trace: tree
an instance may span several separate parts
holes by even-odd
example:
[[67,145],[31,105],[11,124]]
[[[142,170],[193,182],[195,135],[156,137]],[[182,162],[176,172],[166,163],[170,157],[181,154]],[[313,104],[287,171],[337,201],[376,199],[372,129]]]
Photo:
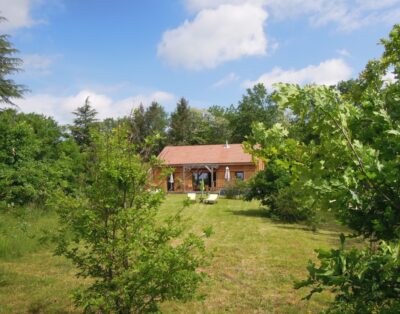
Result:
[[142,104],[134,110],[128,120],[129,130],[129,135],[131,142],[141,151],[138,151],[146,161],[153,155],[157,155],[161,151],[165,144],[166,138],[166,128],[168,124],[168,117],[163,107],[156,102],[152,102],[150,106],[145,109]]
[[[400,49],[400,25],[395,25],[387,40],[381,40],[386,50],[379,60],[370,61],[357,80],[348,85],[343,94],[334,87],[309,85],[304,87],[288,84],[277,84],[274,99],[282,111],[289,110],[296,117],[295,124],[300,123],[309,133],[306,139],[293,133],[299,128],[284,128],[276,126],[269,130],[257,124],[246,148],[268,164],[271,160],[286,169],[291,178],[291,184],[298,192],[303,202],[316,209],[332,210],[342,222],[352,228],[354,233],[370,241],[370,248],[346,250],[344,244],[345,236],[341,236],[341,247],[337,250],[324,251],[318,250],[319,265],[309,261],[307,280],[297,283],[296,288],[311,287],[310,296],[328,289],[335,293],[335,301],[329,309],[332,313],[397,313],[400,308],[399,298],[400,266],[399,251],[400,229],[400,197],[399,193],[400,155],[400,110],[398,104],[400,89],[399,80],[387,85],[382,77],[392,69],[397,78],[400,71],[399,53]],[[271,131],[274,136],[271,142]]]
[[87,97],[83,106],[77,108],[73,113],[77,117],[73,120],[74,124],[71,129],[72,134],[75,140],[81,148],[83,150],[90,145],[91,141],[90,136],[90,130],[94,125],[97,120],[96,118],[97,112],[96,110],[92,108],[90,104],[89,97]]
[[193,123],[191,135],[189,142],[191,144],[221,144],[227,141],[231,142],[231,132],[229,122],[225,117],[225,116],[214,110],[215,107],[207,110],[191,109],[192,113]]
[[231,106],[226,112],[226,117],[229,121],[232,132],[232,141],[236,143],[240,143],[244,141],[246,137],[251,134],[252,128],[252,124],[258,122],[262,122],[268,127],[272,126],[274,123],[281,122],[283,118],[283,113],[279,111],[263,84],[257,84],[251,89],[247,89],[247,94],[243,95],[242,100],[238,103],[237,107]]
[[193,115],[190,109],[188,102],[185,98],[181,98],[177,104],[176,110],[171,114],[170,123],[169,134],[169,143],[176,145],[186,145],[190,144],[190,140],[192,132],[193,122]]
[[145,116],[145,121],[147,133],[147,136],[151,135],[160,134],[165,139],[166,133],[166,129],[168,125],[168,116],[164,108],[158,103],[153,101],[150,106],[146,109]]
[[73,193],[77,187],[78,175],[82,170],[82,162],[78,146],[68,134],[53,119],[36,114],[28,114],[18,113],[12,109],[0,111],[0,199],[2,204],[7,206],[33,204],[43,206],[51,196],[55,189],[61,189],[66,193]]
[[187,300],[193,298],[196,289],[205,276],[199,269],[205,261],[203,240],[198,236],[191,234],[183,236],[179,213],[162,223],[155,218],[163,197],[162,193],[149,190],[147,182],[149,165],[143,162],[137,153],[137,149],[129,140],[127,128],[121,126],[111,132],[98,133],[94,136],[95,146],[92,168],[89,172],[92,176],[92,185],[83,187],[85,194],[78,198],[68,197],[62,199],[60,221],[63,227],[60,236],[57,252],[72,260],[79,271],[77,276],[91,279],[85,289],[78,291],[75,295],[76,304],[83,307],[85,312],[96,313],[140,313],[157,311],[157,304],[166,300]]
[[[12,47],[12,45],[9,41],[9,36],[1,33],[0,38],[0,103],[10,104],[13,105],[12,98],[21,98],[25,90],[24,86],[17,84],[11,79],[7,78],[7,76],[15,73],[20,71],[20,65],[22,64],[22,60],[18,58],[12,56],[19,51]],[[0,23],[6,20],[2,17],[0,17]]]

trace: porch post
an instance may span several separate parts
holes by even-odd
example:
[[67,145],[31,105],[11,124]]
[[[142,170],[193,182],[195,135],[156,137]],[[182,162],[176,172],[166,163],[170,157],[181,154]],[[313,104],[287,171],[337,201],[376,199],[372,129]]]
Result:
[[186,190],[185,185],[185,166],[183,166],[183,192],[187,191]]
[[214,187],[214,183],[213,174],[214,169],[215,168],[211,167],[211,187],[213,191]]

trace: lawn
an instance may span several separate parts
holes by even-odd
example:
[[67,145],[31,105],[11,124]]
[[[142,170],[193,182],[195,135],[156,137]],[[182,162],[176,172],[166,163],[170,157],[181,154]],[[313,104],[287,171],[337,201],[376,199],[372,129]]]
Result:
[[[326,219],[317,232],[310,231],[304,226],[277,223],[265,217],[257,202],[221,199],[216,205],[193,204],[183,210],[183,215],[189,231],[200,233],[204,227],[213,226],[214,234],[205,242],[212,256],[210,264],[205,270],[209,275],[209,279],[199,290],[206,295],[205,301],[194,301],[186,303],[166,302],[160,307],[165,313],[315,313],[324,308],[331,297],[325,294],[315,297],[309,302],[300,300],[307,292],[293,290],[293,281],[305,277],[307,260],[315,257],[314,248],[330,248],[338,245],[338,234],[345,229],[338,225],[332,218]],[[80,283],[74,276],[74,267],[63,258],[53,256],[51,246],[38,243],[38,239],[33,235],[56,227],[56,214],[49,213],[41,215],[29,214],[21,220],[6,214],[1,214],[0,233],[0,313],[73,313],[78,312],[73,306],[70,297],[73,288],[77,287]],[[160,212],[161,219],[181,208],[184,195],[169,195]]]

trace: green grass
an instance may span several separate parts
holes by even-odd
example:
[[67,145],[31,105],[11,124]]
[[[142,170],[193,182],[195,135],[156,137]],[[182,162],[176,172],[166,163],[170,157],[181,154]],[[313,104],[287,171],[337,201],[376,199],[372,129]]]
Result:
[[[265,217],[263,210],[258,208],[258,203],[221,199],[216,205],[193,204],[183,210],[183,215],[189,231],[200,233],[204,227],[213,226],[214,234],[206,242],[207,247],[213,256],[209,265],[205,270],[209,275],[208,281],[201,287],[199,292],[206,294],[205,300],[185,303],[169,302],[162,304],[163,313],[314,313],[324,308],[331,298],[328,294],[319,295],[308,302],[300,300],[308,291],[297,291],[293,289],[293,280],[305,278],[307,260],[315,258],[314,248],[330,248],[338,245],[338,235],[343,229],[330,216],[316,233],[301,225],[293,225],[277,223]],[[40,244],[31,235],[37,233],[44,228],[51,229],[56,227],[56,216],[52,214],[26,216],[21,230],[21,219],[2,213],[0,229],[2,236],[0,240],[0,313],[71,313],[80,312],[74,309],[70,296],[72,289],[81,284],[74,276],[74,267],[63,258],[53,256],[50,247]],[[161,219],[181,208],[184,195],[169,195],[160,212]],[[15,237],[8,239],[12,233]]]

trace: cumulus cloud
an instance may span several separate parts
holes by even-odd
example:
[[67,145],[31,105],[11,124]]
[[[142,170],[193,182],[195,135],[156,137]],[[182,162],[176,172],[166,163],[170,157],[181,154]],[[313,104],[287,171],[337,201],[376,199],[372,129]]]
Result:
[[0,23],[0,31],[5,32],[11,31],[20,28],[26,27],[30,27],[40,22],[32,18],[31,13],[32,8],[36,1],[32,0],[0,0],[0,15],[6,18],[7,21]]
[[169,30],[164,33],[158,47],[158,55],[168,63],[174,66],[182,66],[189,69],[213,68],[224,62],[238,59],[244,56],[265,55],[267,47],[267,39],[264,30],[264,24],[267,18],[267,13],[263,8],[249,3],[241,5],[221,5],[215,8],[201,10],[192,21],[186,20],[182,25],[174,29]]
[[115,118],[130,114],[131,110],[137,107],[141,104],[145,105],[149,104],[153,101],[157,101],[164,105],[170,105],[175,99],[175,95],[161,91],[156,91],[148,95],[142,94],[119,100],[115,100],[106,95],[89,90],[82,90],[76,94],[64,97],[60,97],[48,94],[40,94],[32,95],[20,100],[14,101],[23,112],[33,112],[42,114],[53,117],[62,124],[71,123],[73,119],[73,111],[78,107],[83,105],[87,97],[89,97],[90,103],[98,112],[98,118],[103,119],[113,117]]
[[268,88],[272,88],[272,85],[279,82],[299,84],[301,85],[311,83],[322,85],[332,85],[337,83],[340,81],[349,79],[352,73],[352,69],[346,62],[341,59],[329,59],[317,65],[310,65],[304,68],[298,70],[294,69],[285,70],[278,67],[276,67],[269,72],[262,75],[255,81],[246,81],[244,84],[245,87],[251,87],[258,83],[263,83]]

